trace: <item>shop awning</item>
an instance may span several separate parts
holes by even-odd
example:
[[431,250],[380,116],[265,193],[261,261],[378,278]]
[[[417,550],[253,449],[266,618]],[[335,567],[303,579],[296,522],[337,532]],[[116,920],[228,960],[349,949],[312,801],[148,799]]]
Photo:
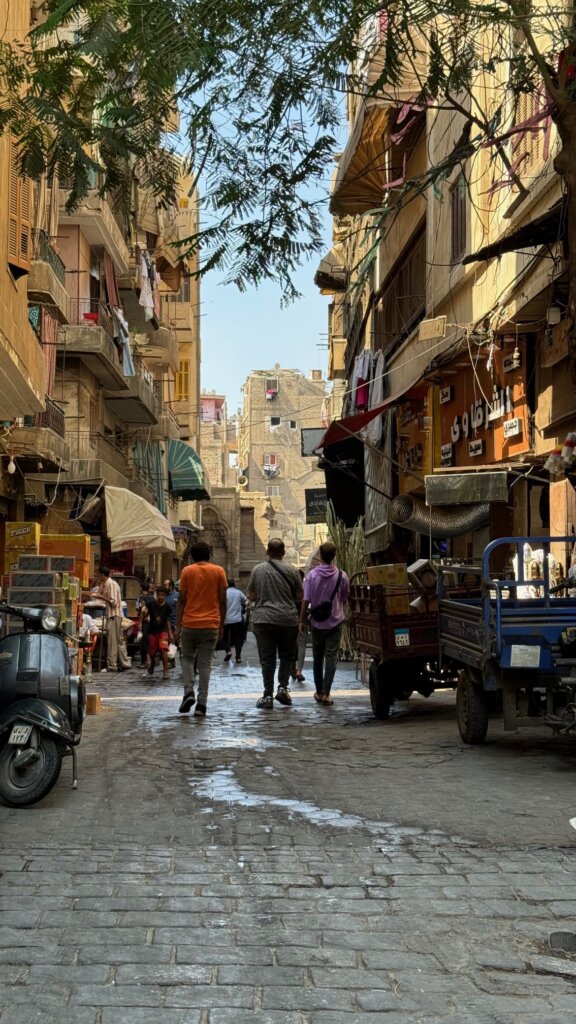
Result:
[[314,284],[321,290],[322,294],[331,294],[346,291],[347,277],[343,253],[339,247],[333,246],[322,259],[315,274],[314,280]]
[[106,528],[112,551],[135,550],[151,552],[175,552],[175,544],[171,526],[161,512],[145,500],[127,489],[105,486]]
[[185,501],[210,500],[210,485],[208,476],[201,460],[193,447],[181,440],[169,439],[168,444],[168,456],[169,490]]
[[475,253],[467,255],[462,261],[463,265],[475,262],[488,260],[506,253],[556,243],[562,239],[566,228],[567,220],[567,209],[566,202],[562,198],[545,213],[530,222],[503,236],[497,241],[480,249]]
[[424,382],[420,382],[389,397],[386,401],[373,408],[342,419],[333,421],[328,428],[322,439],[315,450],[317,451],[346,440],[352,435],[357,435],[366,425],[393,405],[403,400],[408,400],[422,397],[428,385]]
[[388,162],[386,154],[390,145],[389,128],[392,119],[396,114],[396,110],[389,106],[381,106],[374,102],[369,106],[365,106],[358,115],[356,123],[340,158],[330,200],[330,213],[338,215],[361,214],[381,204],[388,176]]

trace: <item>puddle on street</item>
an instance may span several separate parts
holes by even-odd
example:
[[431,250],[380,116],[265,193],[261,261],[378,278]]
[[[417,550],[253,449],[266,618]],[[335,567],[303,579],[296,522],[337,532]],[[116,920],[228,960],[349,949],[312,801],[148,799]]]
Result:
[[[212,773],[210,779],[189,778],[190,787],[204,799],[208,798],[217,802],[235,804],[247,808],[261,807],[266,808],[275,807],[287,811],[290,818],[296,814],[315,824],[325,825],[348,830],[361,828],[376,835],[395,826],[389,822],[374,822],[353,814],[346,814],[336,809],[323,809],[310,802],[261,794],[249,793],[237,783],[231,769],[223,769]],[[399,832],[404,831],[398,827]]]

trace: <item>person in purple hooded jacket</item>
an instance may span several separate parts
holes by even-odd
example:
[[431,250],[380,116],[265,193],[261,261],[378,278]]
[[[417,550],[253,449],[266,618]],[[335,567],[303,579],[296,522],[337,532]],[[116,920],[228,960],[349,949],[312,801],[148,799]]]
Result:
[[349,596],[349,581],[346,573],[338,569],[334,562],[336,551],[335,545],[330,541],[326,541],[319,548],[321,563],[309,572],[304,581],[304,597],[301,608],[299,630],[304,633],[309,610],[310,615],[313,657],[313,672],[315,687],[314,699],[320,704],[329,705],[334,704],[330,694],[336,668],[345,606]]

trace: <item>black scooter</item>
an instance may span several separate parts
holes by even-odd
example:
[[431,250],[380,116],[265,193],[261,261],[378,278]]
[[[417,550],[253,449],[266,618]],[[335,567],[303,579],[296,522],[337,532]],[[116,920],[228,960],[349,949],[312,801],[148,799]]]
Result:
[[70,652],[65,641],[66,635],[60,628],[60,611],[51,607],[17,608],[0,603],[0,614],[22,619],[22,628],[3,637],[0,641],[0,799],[9,806],[22,807],[34,804],[48,794],[59,778],[63,756],[72,755],[73,789],[77,789],[77,768],[76,747],[80,742],[85,709],[85,693],[83,679],[70,673]]

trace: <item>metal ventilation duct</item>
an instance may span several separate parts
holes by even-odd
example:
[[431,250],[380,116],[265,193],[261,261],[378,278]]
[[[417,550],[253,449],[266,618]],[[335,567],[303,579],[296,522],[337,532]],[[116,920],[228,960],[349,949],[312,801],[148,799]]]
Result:
[[459,536],[476,530],[488,523],[490,507],[486,502],[472,507],[444,509],[426,507],[424,503],[410,496],[397,496],[392,501],[389,508],[389,521],[408,530],[436,538],[447,538]]

